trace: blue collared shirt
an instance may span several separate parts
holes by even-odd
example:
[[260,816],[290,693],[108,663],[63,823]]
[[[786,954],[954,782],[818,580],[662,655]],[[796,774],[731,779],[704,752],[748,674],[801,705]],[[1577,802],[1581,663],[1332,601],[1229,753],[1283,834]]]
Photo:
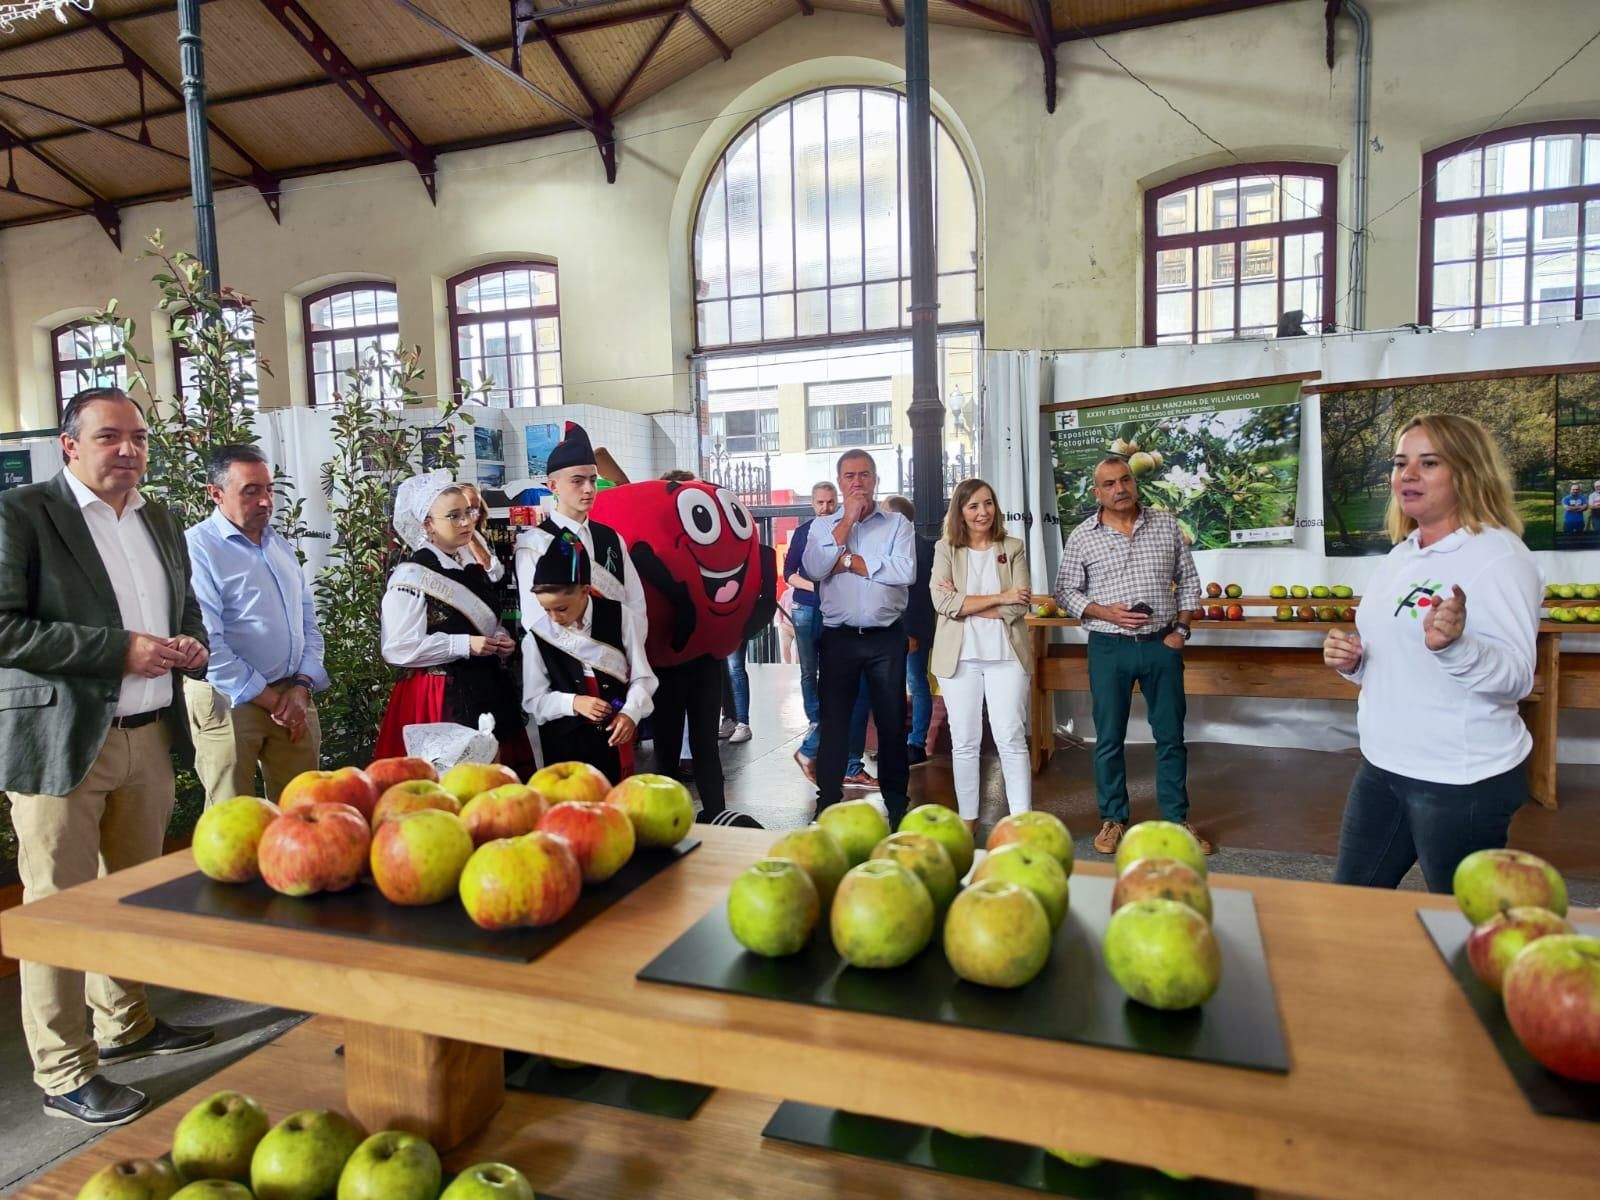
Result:
[[323,664],[324,641],[318,628],[311,589],[290,545],[268,526],[259,545],[254,543],[218,510],[205,521],[187,531],[194,588],[211,646],[206,680],[235,706],[248,703],[271,683],[302,673],[320,690],[330,685]]
[[[914,530],[909,521],[879,505],[850,529],[844,547],[837,542],[835,532],[844,510],[812,520],[801,562],[805,575],[816,580],[825,627],[881,628],[899,620],[908,603],[909,587],[915,582],[917,569]],[[867,571],[865,577],[843,571],[830,575],[837,557],[845,548],[862,559]]]

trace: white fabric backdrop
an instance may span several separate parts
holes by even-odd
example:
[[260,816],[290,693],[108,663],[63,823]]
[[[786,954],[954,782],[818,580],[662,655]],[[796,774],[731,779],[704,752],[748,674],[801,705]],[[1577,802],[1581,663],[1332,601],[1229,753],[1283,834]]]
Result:
[[[1048,590],[1056,558],[1047,558],[1046,529],[1054,536],[1054,526],[1046,526],[1031,499],[1044,495],[1038,430],[1042,390],[1050,364],[1040,351],[992,352],[986,356],[985,375],[986,400],[983,407],[979,450],[980,476],[990,482],[1005,513],[1008,534],[1025,538],[1033,588],[1036,592]],[[1058,544],[1048,553],[1059,553]]]

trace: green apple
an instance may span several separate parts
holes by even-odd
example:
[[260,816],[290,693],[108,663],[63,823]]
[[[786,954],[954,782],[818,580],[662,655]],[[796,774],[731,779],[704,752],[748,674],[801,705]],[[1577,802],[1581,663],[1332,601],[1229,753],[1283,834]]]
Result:
[[1316,617],[1318,621],[1325,622],[1334,622],[1338,620],[1339,616],[1337,609],[1333,606],[1325,605],[1323,606],[1318,606],[1316,610]]
[[973,873],[973,883],[996,879],[1017,884],[1033,893],[1045,910],[1052,933],[1059,928],[1067,915],[1069,904],[1069,878],[1059,862],[1040,845],[1014,842],[989,851]]
[[1074,851],[1070,833],[1065,823],[1051,813],[1034,810],[1009,815],[996,824],[989,834],[986,845],[991,852],[1010,844],[1022,843],[1042,849],[1056,859],[1066,875],[1070,877],[1074,864]]
[[820,920],[820,900],[811,876],[798,864],[788,858],[767,858],[754,863],[734,880],[727,899],[727,911],[731,933],[750,952],[767,957],[792,956],[804,947]]
[[630,776],[605,795],[605,802],[619,806],[626,812],[634,826],[637,845],[641,847],[673,847],[685,837],[694,821],[693,801],[688,791],[680,782],[664,775],[644,773]]
[[335,1193],[343,1167],[362,1140],[363,1132],[348,1118],[336,1111],[308,1109],[291,1114],[266,1134],[255,1148],[251,1164],[251,1186],[257,1200],[324,1200]]
[[189,1183],[174,1195],[172,1200],[253,1200],[251,1190],[243,1184],[236,1181],[215,1179],[207,1179]]
[[956,811],[943,805],[930,803],[918,806],[903,817],[899,825],[899,831],[921,833],[932,837],[943,845],[951,859],[958,881],[966,878],[975,857],[975,845],[973,835]]
[[1351,598],[1354,594],[1353,590],[1349,585],[1337,584],[1332,586],[1331,593],[1334,598],[1344,599]]
[[946,957],[955,973],[964,980],[993,988],[1018,988],[1033,980],[1048,961],[1053,940],[1050,922],[1042,904],[1028,888],[1002,880],[991,879],[969,885],[956,899],[946,917],[943,941]]
[[262,798],[251,796],[237,796],[207,807],[194,827],[192,849],[197,867],[209,878],[220,882],[241,883],[260,878],[258,847],[265,829],[281,814],[278,806]]
[[535,1192],[529,1180],[517,1169],[502,1163],[490,1162],[477,1164],[464,1169],[445,1190],[439,1200],[535,1200]]
[[1570,584],[1562,584],[1557,586],[1556,591],[1556,595],[1563,599],[1573,599],[1577,597],[1578,591],[1577,586]]
[[1545,598],[1555,598],[1558,594],[1559,585],[1551,583],[1544,586],[1544,594]]
[[1269,597],[1276,599],[1283,599],[1288,597],[1289,593],[1287,586],[1280,585],[1272,585],[1269,591]]
[[184,1178],[191,1181],[207,1179],[246,1181],[250,1178],[251,1158],[257,1145],[270,1128],[270,1121],[263,1107],[252,1098],[234,1091],[222,1091],[195,1106],[180,1121],[174,1133],[171,1159]]
[[1056,1159],[1073,1167],[1087,1169],[1099,1166],[1104,1160],[1100,1157],[1057,1148],[1046,1148],[1045,1153]]
[[1600,607],[1592,607],[1583,612],[1584,620],[1588,623],[1600,623]]
[[1229,583],[1225,589],[1225,595],[1229,598],[1240,598],[1244,595],[1242,586],[1236,583]]
[[897,862],[913,871],[928,890],[938,914],[943,914],[955,898],[960,886],[948,853],[942,844],[926,834],[901,831],[886,837],[873,851],[872,860],[887,859]]
[[1179,823],[1154,820],[1135,824],[1127,830],[1116,849],[1115,864],[1119,876],[1133,862],[1143,858],[1173,858],[1190,866],[1204,879],[1207,874],[1206,858],[1194,836]]
[[442,1184],[442,1166],[438,1154],[427,1140],[410,1132],[390,1130],[374,1134],[361,1143],[347,1161],[338,1181],[337,1200],[437,1200]]
[[1275,620],[1285,622],[1294,620],[1295,614],[1293,607],[1286,605],[1281,605],[1276,608],[1275,615]]
[[91,1176],[77,1195],[77,1200],[170,1200],[182,1186],[182,1180],[175,1168],[165,1160],[129,1159],[106,1166]]
[[1305,585],[1296,584],[1291,586],[1290,591],[1290,595],[1295,598],[1306,598],[1310,595],[1309,590]]
[[1187,904],[1209,922],[1212,918],[1212,903],[1207,881],[1187,864],[1174,859],[1144,858],[1135,861],[1119,874],[1113,890],[1111,906],[1113,912],[1131,902],[1146,899],[1168,899]]
[[1314,598],[1330,598],[1333,594],[1330,588],[1325,585],[1316,585],[1311,588],[1311,596]]
[[1182,1010],[1198,1006],[1210,999],[1221,982],[1222,954],[1208,922],[1190,906],[1173,900],[1152,899],[1132,902],[1114,912],[1106,927],[1103,948],[1108,969],[1123,992],[1141,1003],[1161,1010]]
[[865,968],[890,968],[900,966],[922,951],[931,939],[935,923],[935,908],[929,892],[913,872],[892,860],[878,859],[861,864],[847,873],[836,892],[830,916],[831,935],[836,950],[849,965]]
[[805,828],[788,833],[778,839],[768,850],[768,857],[791,859],[806,871],[816,888],[823,912],[828,911],[839,882],[851,865],[844,848],[834,836],[816,823]]
[[1561,875],[1544,860],[1527,852],[1511,849],[1487,849],[1473,852],[1461,860],[1453,875],[1453,894],[1461,911],[1475,927],[1499,913],[1518,907],[1538,907],[1564,917],[1568,907],[1567,888]]
[[888,820],[878,808],[864,798],[830,805],[817,814],[816,824],[834,836],[845,851],[851,868],[867,861],[878,843],[891,832]]

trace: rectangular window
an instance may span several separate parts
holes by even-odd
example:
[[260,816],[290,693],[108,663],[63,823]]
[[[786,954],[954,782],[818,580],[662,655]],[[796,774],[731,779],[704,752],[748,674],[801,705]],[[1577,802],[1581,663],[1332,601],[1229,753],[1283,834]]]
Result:
[[742,410],[712,413],[712,435],[730,455],[775,453],[779,448],[779,414],[777,408]]
[[892,381],[888,378],[807,384],[806,388],[808,448],[822,450],[867,445],[888,445],[892,437]]

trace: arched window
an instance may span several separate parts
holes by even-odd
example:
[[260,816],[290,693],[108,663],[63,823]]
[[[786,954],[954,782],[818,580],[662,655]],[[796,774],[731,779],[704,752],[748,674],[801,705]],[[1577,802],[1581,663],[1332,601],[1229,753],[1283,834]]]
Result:
[[1600,120],[1522,126],[1444,146],[1423,156],[1423,175],[1419,320],[1440,329],[1469,329],[1600,318]]
[[1145,200],[1144,342],[1150,344],[1211,342],[1274,334],[1283,313],[1300,310],[1306,332],[1314,333],[1333,324],[1335,292],[1336,169],[1313,164],[1273,162],[1241,165],[1197,174],[1147,190]]
[[562,404],[561,345],[556,265],[534,262],[501,262],[456,275],[447,282],[454,376],[477,388],[490,382],[482,401],[493,407],[520,407]]
[[[739,133],[721,155],[703,191],[696,219],[693,250],[697,347],[701,349],[760,346],[901,331],[909,328],[910,260],[905,97],[881,88],[839,87],[809,93],[773,107]],[[940,328],[971,327],[977,323],[978,254],[976,197],[971,172],[948,130],[934,118],[933,160]]]
[[58,420],[68,401],[80,391],[93,387],[116,387],[125,389],[128,385],[128,372],[122,346],[120,328],[110,324],[96,324],[87,320],[78,320],[53,330],[51,335],[53,368]]
[[[231,337],[242,345],[229,353],[228,358],[233,369],[243,382],[243,402],[248,411],[256,409],[258,404],[258,369],[254,338],[255,312],[251,307],[230,302],[223,307],[222,314]],[[183,341],[173,341],[179,395],[185,401],[198,401],[200,384],[194,355]]]
[[[336,392],[344,389],[350,371],[373,360],[378,353],[399,351],[398,299],[394,285],[373,281],[341,284],[306,297],[303,302],[308,388],[312,405],[330,402]],[[399,392],[386,375],[381,384],[383,400],[398,400]]]

